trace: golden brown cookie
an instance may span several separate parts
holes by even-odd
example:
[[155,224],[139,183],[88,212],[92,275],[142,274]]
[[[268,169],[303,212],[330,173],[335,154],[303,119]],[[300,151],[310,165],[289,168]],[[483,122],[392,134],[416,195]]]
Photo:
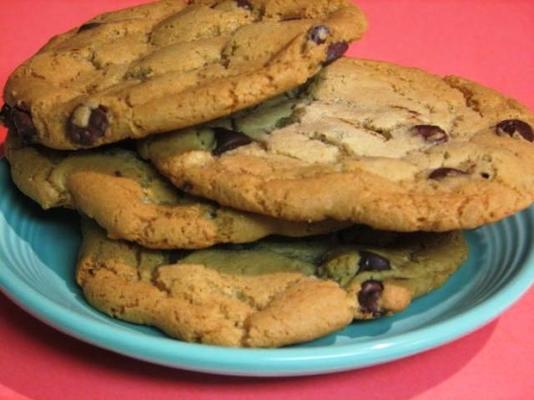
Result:
[[6,145],[6,156],[10,163],[12,178],[21,191],[45,208],[60,207],[74,208],[94,219],[108,232],[109,237],[134,241],[146,247],[162,249],[177,248],[200,248],[219,243],[239,243],[253,241],[265,236],[273,234],[292,236],[302,236],[327,232],[348,225],[334,222],[308,224],[290,222],[222,207],[210,202],[193,197],[179,191],[156,172],[152,166],[138,158],[134,152],[120,148],[110,148],[94,151],[60,152],[37,146],[22,145],[18,138],[9,135]]
[[70,31],[55,37],[35,55],[17,68],[9,78],[4,91],[5,106],[2,111],[6,123],[26,141],[39,143],[57,149],[70,149],[94,147],[128,138],[137,138],[185,127],[216,118],[255,104],[302,84],[322,67],[343,54],[351,41],[360,37],[365,29],[365,20],[360,11],[348,0],[301,0],[284,2],[276,0],[203,0],[197,1],[163,0],[132,8],[103,14]]
[[355,299],[333,281],[325,281],[309,275],[309,271],[302,271],[299,265],[278,266],[249,273],[245,270],[233,272],[234,264],[228,271],[220,271],[197,262],[172,263],[172,254],[146,250],[126,242],[110,241],[96,225],[87,222],[83,227],[84,240],[80,253],[76,280],[82,288],[86,299],[96,308],[115,317],[131,322],[156,326],[171,336],[187,341],[230,346],[261,347],[276,347],[310,340],[329,334],[349,324],[354,316]]
[[[326,68],[306,87],[229,118],[175,134],[150,138],[141,147],[141,154],[151,159],[160,171],[184,190],[236,208],[295,221],[320,221],[328,218],[366,224],[379,229],[399,231],[442,231],[475,227],[501,219],[530,205],[534,200],[534,115],[519,103],[492,90],[458,77],[440,77],[415,69],[382,62],[348,59],[341,59]],[[180,149],[180,155],[165,153],[164,148]]]
[[171,336],[188,341],[231,346],[260,347],[275,347],[311,340],[331,333],[349,324],[352,320],[371,319],[398,312],[406,308],[414,297],[420,296],[442,285],[466,258],[467,248],[461,232],[400,235],[372,231],[358,227],[334,234],[303,239],[271,238],[244,245],[227,245],[193,251],[157,251],[144,249],[137,245],[107,239],[101,229],[88,220],[83,223],[83,243],[79,256],[77,280],[90,304],[111,316],[128,321],[158,327]]

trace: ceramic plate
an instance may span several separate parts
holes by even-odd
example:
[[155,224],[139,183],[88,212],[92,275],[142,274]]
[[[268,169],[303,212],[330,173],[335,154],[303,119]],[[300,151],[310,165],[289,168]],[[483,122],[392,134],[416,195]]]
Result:
[[324,373],[364,367],[402,358],[444,344],[477,329],[499,315],[525,292],[534,280],[534,252],[532,247],[534,232],[534,207],[501,222],[466,233],[470,254],[469,259],[442,288],[417,300],[405,311],[395,316],[356,324],[329,336],[312,342],[280,349],[237,349],[186,343],[168,338],[155,329],[125,323],[109,318],[88,306],[74,280],[74,269],[79,243],[79,219],[76,213],[64,210],[43,211],[15,189],[10,180],[7,164],[0,160],[0,289],[24,309],[39,319],[63,332],[100,347],[132,357],[163,365],[190,370],[232,375],[267,376],[285,376]]

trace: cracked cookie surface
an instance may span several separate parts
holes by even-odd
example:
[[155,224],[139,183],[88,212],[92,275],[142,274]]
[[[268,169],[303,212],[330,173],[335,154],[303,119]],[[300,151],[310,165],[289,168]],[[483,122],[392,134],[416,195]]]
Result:
[[108,240],[101,229],[88,219],[82,222],[83,240],[77,268],[77,280],[90,304],[109,315],[126,321],[158,327],[169,335],[187,341],[230,346],[259,347],[276,347],[312,340],[342,329],[354,319],[370,319],[404,310],[412,299],[438,287],[457,269],[466,258],[467,248],[461,233],[408,234],[376,233],[362,227],[352,228],[337,234],[301,239],[272,238],[245,245],[227,245],[196,251],[162,251],[148,250],[129,242]]
[[[376,61],[341,59],[328,66],[305,87],[278,97],[257,107],[185,132],[147,139],[140,147],[141,155],[152,160],[160,171],[185,190],[237,208],[291,220],[319,221],[327,218],[366,224],[378,229],[400,231],[443,231],[475,227],[498,220],[530,205],[534,200],[534,115],[520,104],[492,90],[458,77],[439,77],[419,70]],[[181,155],[169,157],[166,147],[179,149]]]
[[347,0],[301,0],[286,2],[275,0],[203,0],[197,1],[163,0],[132,8],[103,14],[70,31],[55,37],[35,55],[16,69],[10,77],[4,91],[4,120],[25,140],[58,149],[90,148],[128,138],[137,138],[189,126],[219,117],[258,103],[303,83],[324,65],[341,56],[351,41],[360,37],[365,29],[365,19],[359,10]]
[[108,232],[109,237],[134,241],[146,247],[159,249],[178,248],[200,248],[219,243],[239,243],[253,241],[271,234],[302,236],[327,232],[345,226],[337,222],[317,223],[298,223],[285,221],[219,206],[211,202],[199,199],[179,191],[163,177],[148,163],[137,157],[136,153],[122,148],[111,148],[72,152],[60,152],[37,146],[23,145],[19,138],[10,134],[6,143],[6,156],[10,164],[12,178],[21,191],[45,208],[60,207],[73,208],[94,219]]

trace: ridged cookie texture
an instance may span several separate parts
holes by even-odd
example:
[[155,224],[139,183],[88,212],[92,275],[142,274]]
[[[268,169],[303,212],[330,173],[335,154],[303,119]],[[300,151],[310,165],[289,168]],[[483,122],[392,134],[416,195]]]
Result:
[[226,115],[296,87],[318,72],[322,66],[341,56],[347,49],[349,42],[360,37],[365,30],[366,22],[360,11],[347,0],[298,0],[294,1],[262,0],[195,1],[164,0],[101,15],[72,30],[54,38],[35,55],[15,70],[7,82],[4,93],[3,119],[25,140],[58,149],[73,149],[94,147],[128,138],[137,138],[185,127]]
[[[505,217],[530,205],[534,200],[534,115],[522,105],[490,89],[458,77],[439,77],[420,70],[382,62],[341,58],[326,68],[305,87],[232,117],[171,135],[149,138],[141,147],[141,153],[152,160],[161,172],[186,191],[209,198],[228,206],[290,220],[319,221],[327,218],[366,224],[379,229],[399,231],[443,231],[476,227]],[[163,150],[166,146],[182,150],[180,155],[171,157]]]
[[283,238],[262,240],[248,245],[227,245],[196,251],[162,251],[148,250],[127,242],[109,240],[98,226],[89,220],[82,223],[83,240],[77,268],[77,281],[89,303],[106,314],[130,322],[155,326],[169,335],[186,341],[231,346],[258,347],[276,347],[312,340],[342,329],[354,319],[369,319],[402,311],[412,299],[440,286],[465,261],[467,250],[465,242],[460,232],[409,235],[398,237],[394,234],[370,232],[364,228],[354,228],[335,235],[290,240]]
[[347,226],[337,222],[311,223],[290,222],[218,206],[214,203],[196,198],[179,191],[156,171],[150,164],[140,159],[135,152],[118,147],[74,152],[60,152],[38,146],[23,145],[19,138],[10,134],[6,144],[6,156],[10,163],[12,179],[21,191],[45,208],[60,207],[73,208],[94,219],[108,232],[109,237],[134,241],[146,247],[159,249],[180,248],[203,248],[219,243],[240,243],[252,241],[273,234],[292,236],[303,236],[327,232]]

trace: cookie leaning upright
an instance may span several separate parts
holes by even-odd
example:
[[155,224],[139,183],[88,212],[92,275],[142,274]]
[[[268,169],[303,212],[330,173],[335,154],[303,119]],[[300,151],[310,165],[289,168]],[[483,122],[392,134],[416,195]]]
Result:
[[93,147],[127,138],[137,138],[185,127],[216,118],[258,103],[302,84],[323,66],[342,55],[351,41],[360,37],[365,29],[365,20],[359,10],[348,1],[302,0],[287,2],[272,0],[192,1],[165,0],[101,15],[77,28],[54,38],[34,56],[16,69],[9,79],[4,91],[5,106],[1,112],[7,124],[25,140],[58,149]]

